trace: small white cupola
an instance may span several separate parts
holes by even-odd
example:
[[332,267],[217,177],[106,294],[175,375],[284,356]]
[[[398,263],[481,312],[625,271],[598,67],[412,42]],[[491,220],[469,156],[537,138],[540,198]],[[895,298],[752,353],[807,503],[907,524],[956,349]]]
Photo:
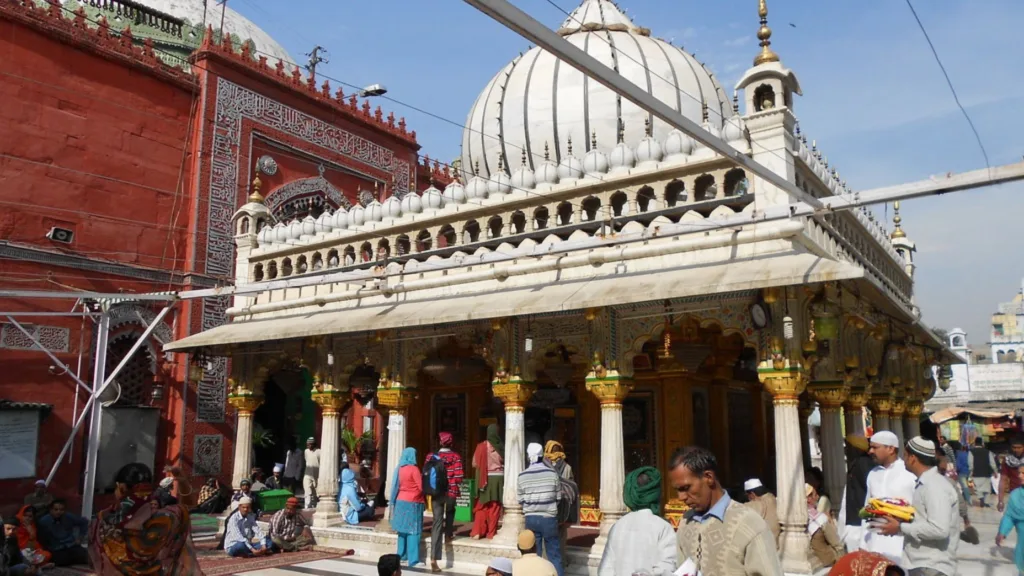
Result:
[[744,114],[748,116],[755,113],[784,107],[793,109],[793,94],[802,95],[799,82],[792,70],[784,67],[779,57],[771,48],[770,40],[772,32],[767,23],[768,10],[766,0],[759,0],[760,27],[757,36],[760,41],[761,50],[754,60],[754,66],[746,71],[734,88],[744,92]]

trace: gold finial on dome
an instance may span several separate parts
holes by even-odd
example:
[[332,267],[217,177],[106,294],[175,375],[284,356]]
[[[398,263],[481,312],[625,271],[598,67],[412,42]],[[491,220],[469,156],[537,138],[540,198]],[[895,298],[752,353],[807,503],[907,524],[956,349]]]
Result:
[[546,162],[550,160],[549,147],[548,143],[549,142],[545,141],[544,148],[544,158],[545,162]]
[[652,127],[650,117],[648,116],[649,117],[645,117],[645,134],[648,138],[652,136]]
[[707,101],[703,99],[702,104],[702,122],[709,122],[709,110]]
[[480,175],[479,164],[479,160],[474,161],[474,176],[478,176]]
[[771,50],[770,45],[770,39],[772,32],[767,23],[767,18],[768,12],[766,0],[759,0],[759,7],[758,12],[760,19],[760,27],[756,35],[760,41],[761,51],[754,60],[754,65],[756,66],[767,63],[780,61],[778,55]]
[[901,226],[902,220],[901,216],[899,215],[900,205],[899,200],[894,203],[894,216],[893,220],[895,228],[891,234],[891,239],[903,238],[907,237]]
[[572,142],[571,135],[570,135],[567,140],[567,151],[569,156],[573,156],[572,146]]
[[596,149],[597,148],[597,144],[596,131],[592,131],[591,147],[592,149]]
[[618,143],[622,143],[624,140],[624,132],[625,130],[624,121],[620,118],[618,122],[617,141]]
[[504,154],[500,152],[499,151],[498,160],[498,171],[503,173],[504,169]]
[[251,203],[257,203],[261,204],[264,202],[264,198],[260,192],[260,189],[262,185],[262,182],[257,174],[254,179],[251,186],[252,191],[247,200]]

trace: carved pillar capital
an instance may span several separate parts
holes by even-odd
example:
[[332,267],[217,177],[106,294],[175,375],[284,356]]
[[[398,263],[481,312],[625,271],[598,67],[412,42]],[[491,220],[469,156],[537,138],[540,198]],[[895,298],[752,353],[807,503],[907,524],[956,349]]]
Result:
[[758,369],[758,376],[765,389],[773,396],[775,404],[783,404],[798,405],[799,397],[806,388],[806,381],[800,365],[792,365],[786,360],[783,364],[777,363],[762,362]]
[[910,418],[919,419],[924,407],[923,405],[923,401],[919,400],[912,400],[907,403],[905,413],[905,417]]
[[620,405],[633,389],[633,382],[630,378],[623,376],[614,368],[606,369],[599,361],[595,361],[591,371],[587,376],[585,382],[586,389],[595,396],[603,407]]
[[408,409],[416,397],[416,393],[410,389],[395,387],[389,388],[378,388],[377,395],[377,400],[380,406],[389,410],[389,412],[396,413],[405,414]]
[[902,399],[894,399],[891,403],[889,413],[892,418],[902,418],[905,413],[907,408],[906,400]]
[[506,381],[495,380],[492,384],[492,392],[494,396],[502,401],[507,411],[522,411],[536,389],[536,385],[523,381],[516,376],[512,376]]
[[869,403],[871,410],[874,414],[886,416],[891,413],[893,401],[891,392],[887,392],[883,393],[875,393],[873,394]]
[[815,401],[819,403],[823,411],[838,411],[847,398],[849,390],[846,386],[844,380],[820,380],[811,382],[808,388],[808,392]]
[[339,412],[345,405],[350,397],[347,391],[335,390],[325,390],[316,392],[311,395],[314,402],[321,406],[324,415],[335,414]]
[[241,391],[241,393],[237,392],[228,395],[227,399],[229,404],[233,406],[241,414],[251,414],[263,403],[264,397],[250,392]]

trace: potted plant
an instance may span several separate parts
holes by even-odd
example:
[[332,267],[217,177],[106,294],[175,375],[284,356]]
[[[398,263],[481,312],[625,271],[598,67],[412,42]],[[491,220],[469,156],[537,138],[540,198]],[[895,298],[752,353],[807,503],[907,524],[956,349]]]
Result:
[[348,463],[355,464],[359,462],[359,449],[365,441],[374,442],[373,430],[367,430],[358,436],[352,428],[343,428],[341,435],[341,440],[346,452]]
[[273,432],[265,428],[258,423],[254,423],[252,433],[252,446],[251,461],[255,466],[256,458],[256,448],[266,449],[275,445],[273,437]]

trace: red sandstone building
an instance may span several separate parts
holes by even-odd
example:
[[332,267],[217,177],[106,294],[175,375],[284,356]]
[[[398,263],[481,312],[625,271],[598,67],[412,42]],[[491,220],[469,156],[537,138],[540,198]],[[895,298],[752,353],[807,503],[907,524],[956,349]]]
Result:
[[[241,16],[227,9],[224,37],[201,25],[203,0],[173,3],[163,0],[64,0],[0,0],[0,289],[144,293],[232,284],[235,246],[230,216],[245,202],[258,175],[267,205],[280,222],[428,187],[431,180],[447,182],[447,172],[419,161],[416,134],[401,120],[301,72],[278,44]],[[228,298],[183,304],[160,325],[123,372],[106,401],[97,491],[103,493],[117,467],[138,460],[154,466],[181,464],[193,477],[231,479],[235,413],[226,403],[227,367],[222,360],[208,364],[200,381],[190,380],[186,355],[163,356],[161,344],[223,323]],[[31,490],[34,479],[48,476],[88,395],[4,316],[0,317],[0,429],[28,413],[40,415],[34,460],[24,428],[16,450],[0,457],[24,460],[0,476],[0,507],[5,512]],[[316,405],[309,400],[309,375],[296,365],[290,380],[285,374],[254,420],[269,432],[275,445],[258,451],[256,461],[266,467],[282,459],[285,436],[316,434]],[[39,341],[87,382],[92,376],[95,334],[91,321],[80,317],[39,316],[18,318]],[[113,306],[107,365],[109,371],[139,337],[160,308],[130,303]],[[56,469],[50,489],[60,496],[81,499],[85,428]],[[354,399],[347,418],[357,435],[367,426],[380,438],[383,421],[373,407],[371,394]],[[67,312],[75,301],[0,298],[0,312]],[[206,20],[219,25],[221,7],[211,7]]]

